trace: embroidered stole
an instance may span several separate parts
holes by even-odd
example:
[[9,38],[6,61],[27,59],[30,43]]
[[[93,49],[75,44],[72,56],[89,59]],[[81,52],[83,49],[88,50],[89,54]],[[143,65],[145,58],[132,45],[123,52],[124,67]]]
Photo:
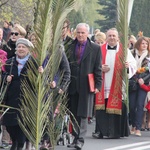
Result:
[[[123,45],[119,44],[119,49],[117,53],[116,54],[115,62],[114,66],[114,70],[110,92],[108,99],[107,106],[106,105],[105,107],[105,103],[104,92],[104,85],[105,77],[103,72],[103,77],[102,88],[100,92],[96,94],[95,106],[96,110],[105,110],[105,109],[106,106],[106,110],[106,112],[112,114],[117,114],[121,115],[122,109],[122,87],[123,69],[124,65],[123,64],[123,53],[122,46]],[[106,48],[106,44],[105,44],[101,47],[102,51],[102,64],[105,64],[105,60],[107,52]]]

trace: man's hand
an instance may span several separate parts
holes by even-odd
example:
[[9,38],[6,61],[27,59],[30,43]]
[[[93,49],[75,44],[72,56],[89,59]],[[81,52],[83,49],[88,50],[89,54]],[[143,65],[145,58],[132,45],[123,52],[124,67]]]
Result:
[[95,94],[99,92],[99,91],[96,87],[94,94],[95,92]]
[[142,85],[144,84],[144,81],[141,77],[138,81],[139,84]]
[[61,94],[63,94],[65,92],[61,89],[59,89],[58,93]]
[[13,75],[8,75],[6,80],[8,81],[6,82],[11,82],[13,77]]
[[108,65],[104,64],[102,66],[102,71],[106,73],[110,70],[110,67]]
[[39,73],[43,73],[44,71],[44,70],[42,66],[41,65],[38,69]]
[[50,82],[50,86],[51,88],[55,88],[56,87],[56,83],[57,82],[54,81]]
[[125,62],[125,68],[129,68],[129,62]]

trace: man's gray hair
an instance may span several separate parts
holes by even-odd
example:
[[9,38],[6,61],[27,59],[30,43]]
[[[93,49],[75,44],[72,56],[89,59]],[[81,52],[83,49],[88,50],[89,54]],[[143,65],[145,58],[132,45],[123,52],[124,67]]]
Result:
[[117,34],[119,38],[119,33],[117,29],[115,28],[111,28],[107,30],[106,34],[106,36],[108,36],[107,33],[110,31],[115,31]]
[[78,25],[77,23],[76,29],[81,26],[85,26],[87,28],[88,34],[90,32],[90,28],[88,24],[84,23],[79,23]]

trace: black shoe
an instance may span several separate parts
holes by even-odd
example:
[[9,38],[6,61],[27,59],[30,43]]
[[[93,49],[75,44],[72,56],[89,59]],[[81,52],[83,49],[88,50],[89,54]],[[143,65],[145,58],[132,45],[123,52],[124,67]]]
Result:
[[70,148],[75,148],[75,143],[70,143],[72,144],[68,144],[67,147]]
[[47,147],[40,147],[40,150],[49,150],[49,148]]
[[17,150],[23,150],[23,148],[22,147],[18,147]]
[[88,120],[88,124],[90,124],[94,122],[92,121],[94,120],[90,119]]
[[74,139],[72,143],[67,145],[68,148],[75,148],[75,146],[77,142],[78,141]]
[[93,137],[97,139],[102,139],[103,137],[103,135],[98,132],[95,133],[94,131],[92,134],[92,138]]
[[150,131],[150,128],[147,128],[147,131]]
[[121,137],[117,136],[109,136],[108,139],[119,139]]
[[141,128],[141,131],[145,131],[145,128]]
[[17,148],[17,144],[18,146],[17,142],[13,142],[15,143],[12,143],[12,145],[10,149],[11,150],[16,150]]
[[77,140],[77,144],[76,142],[75,147],[77,150],[81,150],[84,144],[84,140],[79,141],[81,140]]

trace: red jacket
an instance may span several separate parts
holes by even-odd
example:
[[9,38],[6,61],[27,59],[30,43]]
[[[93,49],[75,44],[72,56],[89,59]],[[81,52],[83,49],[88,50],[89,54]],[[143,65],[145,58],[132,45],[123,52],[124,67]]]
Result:
[[139,86],[141,87],[141,88],[148,92],[150,91],[150,85],[146,85],[144,84]]

